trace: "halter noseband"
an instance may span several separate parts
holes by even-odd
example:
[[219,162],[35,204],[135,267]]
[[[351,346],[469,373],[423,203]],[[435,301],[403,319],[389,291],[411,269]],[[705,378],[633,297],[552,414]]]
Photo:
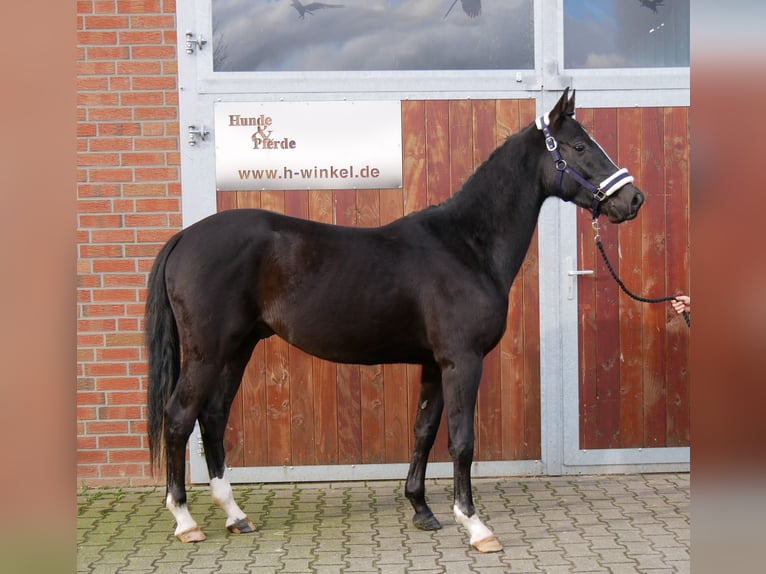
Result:
[[537,118],[535,123],[538,129],[542,131],[545,138],[545,144],[553,159],[557,171],[556,188],[560,193],[564,172],[570,176],[593,194],[591,209],[594,221],[598,216],[598,208],[601,202],[625,185],[634,181],[626,168],[619,169],[596,186],[572,169],[562,157],[559,151],[557,142],[548,129],[550,115],[546,114]]

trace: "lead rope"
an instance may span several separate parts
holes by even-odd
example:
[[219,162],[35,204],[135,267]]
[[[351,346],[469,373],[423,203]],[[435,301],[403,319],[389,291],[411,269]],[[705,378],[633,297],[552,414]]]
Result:
[[[646,303],[658,303],[672,301],[677,298],[670,296],[655,298],[648,298],[637,295],[631,292],[625,285],[615,272],[606,254],[600,238],[598,222],[594,218],[592,225],[595,233],[594,240],[611,275],[623,291],[629,296],[635,300]],[[690,318],[689,313],[683,310],[682,315],[688,327],[690,328]]]

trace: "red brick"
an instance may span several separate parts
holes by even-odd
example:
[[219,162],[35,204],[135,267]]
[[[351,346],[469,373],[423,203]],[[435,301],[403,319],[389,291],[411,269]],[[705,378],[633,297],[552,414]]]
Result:
[[151,60],[132,60],[126,61],[117,62],[117,74],[124,75],[156,75],[162,73],[162,66],[160,62]]
[[130,16],[130,26],[134,29],[144,28],[161,29],[173,29],[175,25],[175,18],[171,15],[142,15],[138,16]]
[[134,44],[151,45],[155,45],[162,44],[162,32],[153,30],[149,31],[143,30],[138,31],[130,30],[124,30],[119,32],[119,41],[120,45],[130,45]]
[[132,109],[116,108],[96,108],[88,110],[88,121],[130,121],[134,119]]
[[[124,224],[127,227],[168,227],[168,218],[167,214],[146,214],[136,215],[126,214]],[[140,264],[139,265],[139,270],[142,270]]]
[[114,420],[121,419],[130,420],[139,418],[141,413],[139,406],[102,406],[97,408],[97,418],[100,420]]
[[135,141],[135,150],[177,150],[178,146],[178,141],[177,137],[153,137],[151,138],[137,138]]
[[77,455],[77,463],[92,463],[90,464],[105,463],[107,460],[107,452],[100,450],[78,450]]
[[78,77],[76,85],[78,91],[103,91],[107,90],[109,86],[109,82],[108,78],[99,76],[90,77],[89,75],[85,77]]
[[127,421],[86,421],[85,425],[87,434],[91,435],[112,434],[123,434],[129,432],[131,424]]
[[105,16],[102,15],[98,16],[85,16],[84,21],[85,29],[91,30],[102,29],[112,29],[127,28],[130,24],[130,19],[126,16]]
[[120,95],[120,104],[124,106],[163,106],[165,103],[165,98],[162,92],[125,92]]
[[93,61],[90,60],[86,61],[81,61],[77,63],[77,68],[78,76],[96,75],[99,76],[109,76],[115,73],[116,66],[113,61]]
[[102,318],[100,319],[80,319],[77,323],[78,331],[82,333],[93,332],[104,332],[115,331],[117,324],[115,319],[106,319]]
[[152,119],[177,119],[177,110],[175,107],[165,106],[167,107],[145,108],[135,108],[134,113],[135,119],[139,120]]
[[122,223],[122,216],[113,214],[83,214],[78,217],[80,228],[89,228],[120,227]]
[[93,260],[92,262],[93,272],[97,273],[122,272],[135,272],[137,266],[135,260],[131,259],[107,259],[103,260]]
[[109,212],[112,207],[112,203],[107,200],[81,200],[77,202],[77,210],[81,213],[98,213]]
[[176,81],[174,76],[162,76],[156,75],[154,76],[137,76],[132,78],[132,86],[134,90],[150,90],[154,91],[159,90],[175,90],[176,86]]
[[102,46],[107,45],[112,46],[117,44],[118,37],[116,32],[111,32],[99,31],[95,32],[85,31],[81,31],[77,33],[77,44],[88,46],[90,45],[95,46]]
[[139,243],[155,243],[160,242],[164,243],[172,237],[176,232],[175,230],[162,228],[163,229],[138,229],[136,241]]
[[118,163],[119,155],[115,153],[85,153],[81,149],[82,153],[78,153],[77,160],[77,166],[112,166]]
[[140,405],[146,403],[146,393],[138,391],[134,391],[130,392],[108,392],[108,404],[113,405]]
[[111,274],[103,276],[103,287],[114,287],[127,286],[144,287],[146,284],[146,276],[143,274]]
[[142,45],[132,47],[132,56],[134,59],[159,60],[169,60],[175,58],[176,54],[176,50],[174,46],[169,45],[157,46]]
[[95,289],[93,292],[93,301],[108,301],[112,302],[116,301],[121,302],[123,301],[128,302],[136,301],[136,289],[126,289],[110,288],[108,289]]
[[162,13],[161,5],[163,0],[117,0],[117,13],[122,14],[151,14]]
[[101,392],[76,392],[76,400],[78,405],[102,405],[106,403],[105,397],[105,393]]
[[80,257],[85,258],[114,258],[123,257],[124,249],[122,245],[111,245],[103,244],[101,245],[80,245],[79,248]]
[[93,440],[98,443],[98,448],[107,449],[139,449],[141,446],[141,437],[129,435],[105,435],[103,436],[99,436],[97,440]]
[[127,366],[123,363],[94,363],[85,365],[85,374],[88,376],[98,377],[99,376],[118,376],[127,374]]
[[153,168],[137,168],[134,171],[135,181],[161,181],[176,180],[179,176],[178,169],[175,167]]
[[131,229],[107,229],[105,230],[93,230],[91,233],[91,243],[131,243],[135,241],[136,232]]
[[112,463],[124,463],[148,461],[148,452],[143,449],[127,449],[123,450],[113,450],[109,452],[108,460]]
[[[136,377],[130,376],[128,377],[100,377],[98,380],[98,389],[104,391],[134,391],[141,388],[139,383]],[[138,349],[126,348],[123,350],[135,352],[138,355]],[[115,352],[121,348],[114,348]],[[109,351],[113,349],[105,349]]]
[[95,449],[98,445],[98,441],[96,437],[85,437],[79,436],[81,437],[77,437],[76,446],[77,450],[91,449]]
[[143,333],[121,333],[109,333],[105,334],[105,342],[106,346],[112,346],[135,347],[142,346],[144,342],[144,337]]
[[114,197],[120,195],[120,190],[118,186],[110,184],[82,184],[78,186],[78,197],[82,198],[89,197]]
[[123,315],[125,311],[125,306],[121,304],[89,304],[81,306],[82,314],[83,318],[88,317],[88,318],[97,317],[114,317]]
[[129,137],[99,137],[93,139],[90,143],[89,147],[90,151],[117,151],[132,150],[133,146],[133,139]]
[[163,199],[140,199],[136,200],[136,212],[175,212],[180,211],[180,203],[178,199],[172,198],[167,198]]
[[98,132],[99,136],[136,136],[141,134],[141,124],[136,122],[115,122],[113,123],[104,123],[98,124]]
[[121,164],[124,166],[159,166],[164,165],[165,158],[164,154],[155,152],[156,153],[144,152],[143,153],[135,152],[133,153],[125,153],[121,154]]

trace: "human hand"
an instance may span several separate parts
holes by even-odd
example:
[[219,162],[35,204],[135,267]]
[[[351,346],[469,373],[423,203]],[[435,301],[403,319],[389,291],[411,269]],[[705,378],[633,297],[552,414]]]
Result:
[[684,312],[690,312],[690,297],[685,295],[680,295],[675,297],[675,299],[671,303],[672,306],[677,313],[680,314]]

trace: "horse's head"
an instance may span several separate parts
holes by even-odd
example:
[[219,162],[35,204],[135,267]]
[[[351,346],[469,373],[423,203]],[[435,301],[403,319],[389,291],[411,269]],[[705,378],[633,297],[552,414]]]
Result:
[[633,183],[633,177],[629,175],[626,169],[619,169],[599,145],[574,118],[575,100],[573,91],[570,98],[568,87],[552,110],[536,120],[537,129],[541,131],[547,150],[542,160],[543,185],[548,192],[592,211],[594,219],[603,213],[613,222],[617,223],[635,218],[644,200],[643,194]]

